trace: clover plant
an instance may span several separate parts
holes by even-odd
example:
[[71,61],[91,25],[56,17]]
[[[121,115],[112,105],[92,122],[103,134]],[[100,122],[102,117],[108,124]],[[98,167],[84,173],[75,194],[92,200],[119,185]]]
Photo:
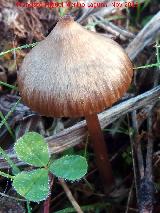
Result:
[[16,141],[14,148],[18,158],[22,161],[26,163],[35,167],[33,170],[25,171],[20,172],[14,176],[8,175],[0,171],[0,175],[11,178],[14,182],[12,184],[14,188],[19,194],[27,199],[27,200],[37,202],[45,200],[50,193],[50,188],[49,184],[50,182],[49,177],[49,173],[51,173],[56,177],[71,181],[75,181],[81,179],[87,172],[87,168],[88,166],[85,158],[81,156],[77,155],[67,155],[53,161],[51,161],[49,152],[48,145],[43,137],[39,134],[35,132],[28,132]]

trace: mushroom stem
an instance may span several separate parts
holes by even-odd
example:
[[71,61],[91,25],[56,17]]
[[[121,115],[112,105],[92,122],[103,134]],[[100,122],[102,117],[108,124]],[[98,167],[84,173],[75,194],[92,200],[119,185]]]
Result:
[[109,191],[110,190],[114,183],[114,177],[113,179],[111,164],[109,160],[107,148],[105,143],[104,138],[100,125],[99,120],[97,114],[91,114],[93,115],[89,115],[85,116],[85,117],[87,124],[88,129],[91,139],[93,146],[94,152],[96,156],[96,161],[99,172],[103,183],[104,188],[105,186],[105,191]]

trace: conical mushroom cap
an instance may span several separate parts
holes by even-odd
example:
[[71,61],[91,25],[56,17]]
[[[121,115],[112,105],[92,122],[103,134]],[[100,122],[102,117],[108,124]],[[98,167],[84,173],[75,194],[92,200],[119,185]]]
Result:
[[105,108],[109,107],[119,99],[121,98],[128,88],[131,82],[133,72],[131,63],[128,57],[122,48],[114,41],[98,34],[89,31],[85,29],[79,24],[74,21],[71,17],[63,17],[57,24],[50,34],[27,54],[23,62],[20,70],[18,74],[18,80],[19,90],[23,100],[32,110],[36,111],[45,116],[64,117],[72,117],[83,116],[103,111]]

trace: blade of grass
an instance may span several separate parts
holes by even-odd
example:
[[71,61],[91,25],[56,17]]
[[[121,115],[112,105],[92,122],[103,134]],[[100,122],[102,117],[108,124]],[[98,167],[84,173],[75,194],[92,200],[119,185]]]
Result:
[[159,65],[158,67],[160,67],[160,52],[159,47],[160,47],[159,44],[159,40],[157,38],[156,43],[156,50],[157,62]]
[[14,86],[1,81],[0,80],[0,85],[6,86],[7,87],[11,89],[18,90],[18,88]]
[[0,125],[0,129],[7,121],[7,120],[9,117],[13,112],[15,110],[21,99],[22,98],[20,98],[11,109],[4,118],[1,122]]
[[6,51],[0,53],[0,57],[11,52],[13,52],[19,50],[26,49],[27,48],[36,46],[38,43],[39,42],[35,42],[35,43],[23,45],[16,48],[13,48]]
[[[122,134],[129,135],[128,131],[122,128],[117,130],[116,129],[116,133],[121,133]],[[108,129],[107,128],[103,129],[104,133],[106,131],[107,132],[111,132],[111,134],[113,130],[112,129]],[[122,130],[121,131],[121,129],[122,129]]]
[[17,174],[21,171],[20,170],[16,165],[8,156],[6,152],[0,147],[0,156],[1,154],[4,159],[5,159],[12,169],[13,174]]
[[[108,203],[97,203],[95,204],[83,206],[81,207],[84,212],[90,212],[92,211],[97,212],[94,210],[98,209],[101,210],[105,208],[105,209],[110,207],[110,204]],[[65,208],[65,209],[54,212],[56,213],[75,213],[75,209],[73,208]]]
[[146,65],[134,68],[132,69],[137,69],[150,68],[155,67],[159,68],[160,66],[160,53],[159,49],[160,47],[158,38],[156,41],[156,46],[155,44],[156,49],[157,63],[153,64]]
[[[12,169],[13,174],[16,174],[20,172],[19,168],[18,168],[14,162],[10,159],[4,150],[0,147],[0,155],[2,155],[2,156],[7,162],[11,167]],[[8,118],[12,113],[15,109],[16,107],[19,103],[21,99],[22,98],[20,98],[11,109],[3,119],[1,123],[0,124],[0,129],[5,123],[6,125],[7,121]]]
[[3,172],[0,171],[0,175],[7,178],[12,179],[14,179],[14,176],[12,176]]
[[[8,124],[9,123],[5,122],[5,125],[8,131],[12,137],[14,140],[15,138],[14,134],[12,130]],[[2,112],[0,110],[0,116],[2,120],[5,119],[5,118]]]
[[[18,174],[16,173],[20,172],[19,168],[15,165],[13,161],[9,158],[5,151],[0,147],[0,153],[3,157],[8,163],[11,167],[13,172],[13,174]],[[19,103],[21,99],[22,98],[20,98],[11,109],[3,119],[1,123],[0,124],[0,129],[5,123],[6,125],[7,121],[8,117],[12,114],[16,107]]]
[[141,10],[142,11],[147,7],[151,0],[145,0]]
[[27,200],[27,209],[28,213],[31,213],[31,209],[32,211],[30,204],[29,200],[28,202]]
[[160,65],[160,63],[154,63],[156,64],[151,64],[138,67],[132,69],[141,69],[146,68],[159,67]]
[[[65,9],[63,7],[59,7],[59,14],[62,18],[64,15]],[[58,3],[62,3],[62,0],[58,0]]]
[[141,11],[141,7],[140,0],[138,0],[138,5],[136,15],[136,23],[138,23],[140,16]]
[[140,19],[141,15],[141,14],[148,5],[150,2],[150,0],[145,0],[143,4],[142,5],[140,0],[138,0],[138,4],[136,16],[136,23],[138,23]]

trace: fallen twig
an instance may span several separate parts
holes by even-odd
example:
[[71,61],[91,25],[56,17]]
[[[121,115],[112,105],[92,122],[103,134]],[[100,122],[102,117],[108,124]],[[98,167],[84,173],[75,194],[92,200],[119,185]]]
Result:
[[133,60],[144,48],[146,46],[150,44],[155,41],[155,40],[159,33],[160,35],[160,12],[158,12],[145,26],[137,35],[133,40],[128,46],[126,49],[126,51],[131,59]]
[[68,198],[72,205],[75,209],[77,213],[84,213],[81,209],[79,205],[73,196],[70,190],[67,185],[63,179],[59,179],[59,182],[63,188]]
[[135,183],[136,189],[137,199],[139,210],[140,213],[152,213],[153,211],[154,190],[153,178],[152,171],[152,163],[153,145],[153,141],[151,137],[152,121],[152,116],[150,115],[148,119],[148,136],[147,153],[145,157],[144,157],[142,153],[141,142],[141,135],[139,135],[137,122],[136,115],[136,111],[133,111],[132,116],[132,125],[134,129],[134,133],[132,139],[131,137],[132,144],[131,142],[131,147],[133,150],[133,156],[132,154],[133,160],[133,164]]
[[134,181],[133,181],[130,189],[127,201],[127,205],[125,213],[128,213],[129,211],[129,206],[132,195],[133,191]]
[[[97,2],[102,2],[100,3],[104,2],[108,3],[108,6],[107,7],[93,8],[84,8],[82,9],[82,13],[81,17],[76,21],[81,22],[82,22],[91,15],[94,15],[92,14],[103,17],[114,13],[119,10],[123,10],[127,8],[121,7],[113,7],[111,4],[111,2],[114,2],[114,0],[97,0]],[[121,0],[121,2],[132,2],[135,0]],[[139,0],[139,4],[144,2],[146,0]],[[91,0],[85,0],[86,4]]]
[[[118,104],[103,112],[99,114],[99,118],[102,129],[103,128],[115,121],[123,115],[134,110],[139,109],[151,104],[155,103],[158,99],[160,95],[160,86],[157,86],[149,91]],[[69,128],[65,129],[62,131],[52,136],[46,138],[47,141],[49,145],[49,150],[51,154],[61,152],[82,142],[86,140],[87,134],[86,122],[85,121],[81,121]],[[13,150],[8,150],[8,154],[11,159],[18,165],[25,165],[25,163],[18,160],[13,152]],[[9,166],[2,157],[1,159],[0,157],[0,168],[9,168]]]
[[96,24],[97,21],[97,25],[98,25],[108,32],[114,35],[115,36],[119,37],[120,39],[125,41],[128,38],[132,38],[132,39],[136,36],[133,33],[129,32],[126,30],[117,26],[111,22],[107,21],[107,20],[102,18],[98,16],[93,16],[93,20],[94,20]]

